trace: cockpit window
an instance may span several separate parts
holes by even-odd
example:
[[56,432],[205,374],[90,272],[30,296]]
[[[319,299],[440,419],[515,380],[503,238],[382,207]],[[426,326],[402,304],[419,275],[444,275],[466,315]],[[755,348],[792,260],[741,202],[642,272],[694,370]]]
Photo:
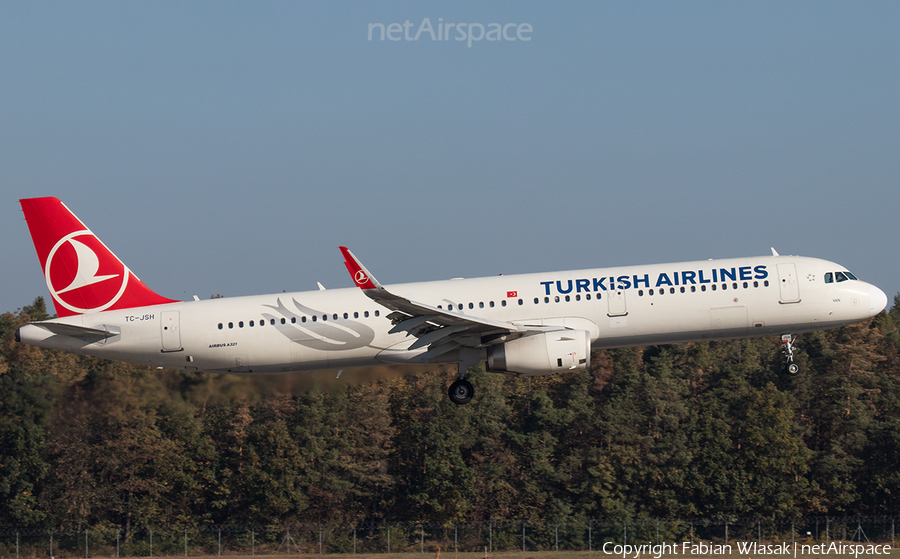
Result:
[[829,272],[824,274],[824,283],[828,284],[833,283],[833,272]]
[[845,276],[843,272],[837,272],[836,271],[835,276],[837,282],[841,282],[848,281],[848,279],[846,275]]
[[848,271],[845,271],[844,273],[849,279],[858,281],[858,278]]

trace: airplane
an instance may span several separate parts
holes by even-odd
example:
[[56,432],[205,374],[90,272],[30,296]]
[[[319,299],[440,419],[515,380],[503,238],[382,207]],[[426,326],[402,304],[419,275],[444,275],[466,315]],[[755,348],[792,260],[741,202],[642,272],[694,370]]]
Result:
[[22,199],[20,202],[58,318],[25,324],[16,331],[16,341],[78,354],[158,367],[240,374],[288,373],[386,365],[456,365],[456,379],[447,390],[452,403],[468,404],[475,392],[466,375],[469,368],[486,360],[488,371],[528,377],[588,369],[593,349],[780,335],[788,374],[800,372],[793,358],[793,334],[837,327],[872,318],[887,306],[887,295],[877,287],[860,280],[841,265],[816,258],[778,255],[725,259],[382,285],[347,247],[339,247],[355,287],[290,293],[187,301],[171,300],[152,291],[56,197]]

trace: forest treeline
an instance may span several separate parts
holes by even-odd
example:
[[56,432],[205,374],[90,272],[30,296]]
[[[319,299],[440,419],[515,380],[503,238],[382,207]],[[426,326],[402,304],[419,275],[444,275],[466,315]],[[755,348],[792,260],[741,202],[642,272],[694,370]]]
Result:
[[0,528],[58,527],[72,529],[117,526],[302,523],[349,524],[372,521],[475,522],[496,519],[573,522],[595,519],[784,517],[810,515],[896,515],[900,500],[900,295],[891,311],[856,325],[800,336],[795,354],[803,373],[787,376],[777,337],[594,351],[589,371],[526,379],[475,371],[470,377],[478,392],[471,405],[455,406],[446,397],[451,371],[412,372],[367,383],[335,381],[310,389],[309,380],[332,378],[329,372],[256,378],[148,368],[65,354],[14,342],[16,327],[48,316],[42,299],[0,318]]

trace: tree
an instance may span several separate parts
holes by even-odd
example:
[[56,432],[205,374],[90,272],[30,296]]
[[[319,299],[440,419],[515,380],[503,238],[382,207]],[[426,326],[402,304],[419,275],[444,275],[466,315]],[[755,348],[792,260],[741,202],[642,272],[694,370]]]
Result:
[[470,405],[458,407],[446,398],[446,376],[441,373],[426,373],[407,377],[394,384],[391,399],[392,414],[397,422],[395,448],[391,462],[398,490],[395,512],[403,520],[423,520],[441,523],[466,520],[472,505],[472,490],[474,486],[474,476],[465,459],[470,443],[471,421],[476,408]]
[[46,424],[50,409],[46,385],[52,381],[45,377],[38,377],[25,373],[17,365],[0,375],[0,526],[7,528],[24,528],[38,526],[45,520],[45,514],[39,505],[37,496],[42,483],[50,470],[50,466],[44,459]]
[[78,527],[107,522],[127,526],[160,523],[166,515],[170,488],[181,458],[179,445],[161,432],[157,423],[160,406],[168,397],[158,377],[146,374],[146,368],[116,363],[95,361],[83,380],[69,386],[61,396],[66,405],[57,405],[52,416],[47,446],[47,458],[54,465],[41,498],[42,507],[58,526]]

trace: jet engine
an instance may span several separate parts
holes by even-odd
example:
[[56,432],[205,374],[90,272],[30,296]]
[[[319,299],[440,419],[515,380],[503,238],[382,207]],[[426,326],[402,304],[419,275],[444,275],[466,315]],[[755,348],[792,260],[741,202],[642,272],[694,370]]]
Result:
[[590,336],[587,330],[560,330],[545,332],[523,337],[501,344],[488,347],[487,354],[488,369],[492,371],[515,373],[531,376],[549,375],[570,370],[584,370],[590,366]]

